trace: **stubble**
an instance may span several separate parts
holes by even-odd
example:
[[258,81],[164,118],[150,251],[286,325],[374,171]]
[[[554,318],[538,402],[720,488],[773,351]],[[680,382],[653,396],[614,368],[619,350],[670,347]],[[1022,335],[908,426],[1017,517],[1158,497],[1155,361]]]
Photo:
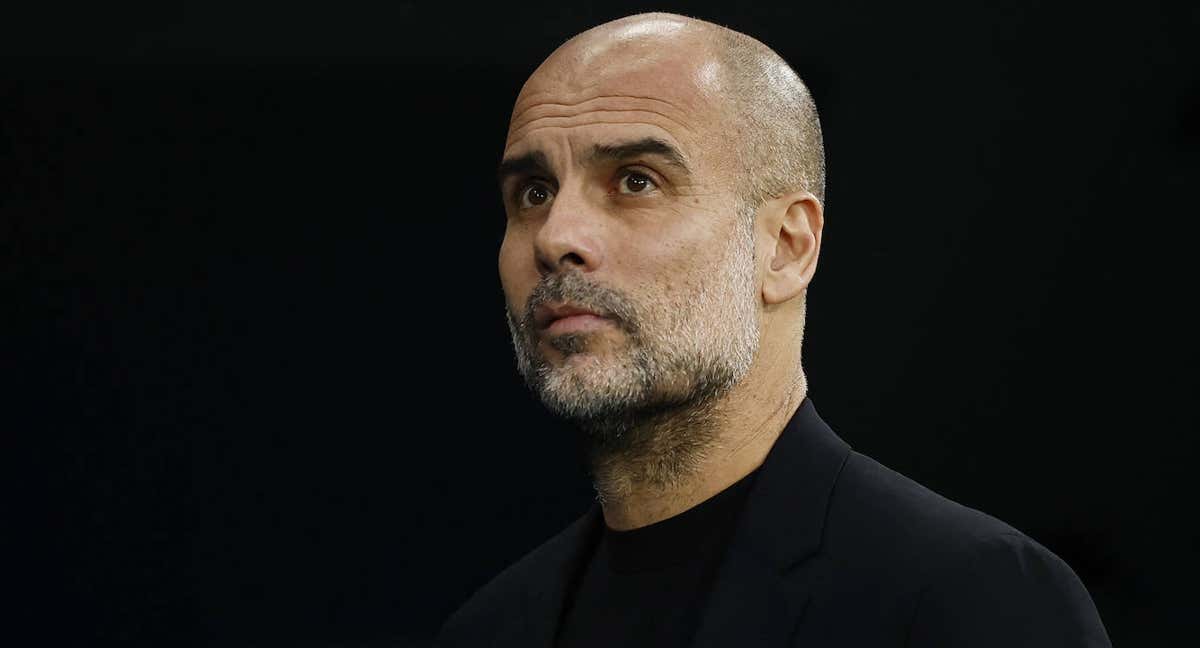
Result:
[[[667,489],[694,473],[712,448],[721,423],[719,401],[746,375],[759,346],[759,324],[754,279],[752,219],[739,217],[738,230],[710,272],[697,272],[676,281],[677,289],[663,294],[633,296],[596,283],[577,270],[547,275],[535,287],[520,318],[506,311],[518,367],[530,388],[552,412],[577,425],[583,432],[584,449],[600,500],[619,497],[638,487]],[[595,333],[540,336],[533,322],[534,309],[546,302],[567,303],[592,310],[614,322],[620,342],[596,353]],[[552,365],[538,347],[539,339],[561,355],[561,361]]]

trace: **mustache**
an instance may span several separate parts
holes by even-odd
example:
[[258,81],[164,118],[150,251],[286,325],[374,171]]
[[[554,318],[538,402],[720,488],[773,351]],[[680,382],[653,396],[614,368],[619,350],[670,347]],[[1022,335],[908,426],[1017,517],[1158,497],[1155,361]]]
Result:
[[565,273],[546,275],[538,282],[528,299],[523,315],[522,328],[528,331],[534,330],[534,310],[548,301],[566,303],[593,311],[612,320],[622,329],[631,334],[637,334],[639,317],[631,299],[619,291],[588,281],[579,270]]

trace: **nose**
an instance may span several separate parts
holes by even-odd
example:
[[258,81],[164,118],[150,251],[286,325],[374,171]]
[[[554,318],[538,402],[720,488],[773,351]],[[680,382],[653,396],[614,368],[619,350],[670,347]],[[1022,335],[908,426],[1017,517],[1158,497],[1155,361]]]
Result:
[[584,272],[594,271],[602,260],[600,241],[601,216],[594,207],[590,207],[580,192],[563,189],[555,198],[544,221],[540,225],[534,239],[535,255],[539,274],[543,276],[575,269]]

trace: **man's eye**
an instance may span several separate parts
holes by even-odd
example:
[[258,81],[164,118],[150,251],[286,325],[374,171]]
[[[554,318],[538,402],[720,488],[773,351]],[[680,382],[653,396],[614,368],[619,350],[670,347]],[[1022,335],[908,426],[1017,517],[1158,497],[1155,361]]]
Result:
[[628,172],[622,176],[618,185],[618,192],[624,194],[632,194],[645,193],[657,187],[653,180],[648,176],[644,174],[636,172]]
[[526,186],[519,194],[519,205],[523,208],[529,208],[542,205],[549,201],[552,196],[550,189],[543,184],[535,183]]

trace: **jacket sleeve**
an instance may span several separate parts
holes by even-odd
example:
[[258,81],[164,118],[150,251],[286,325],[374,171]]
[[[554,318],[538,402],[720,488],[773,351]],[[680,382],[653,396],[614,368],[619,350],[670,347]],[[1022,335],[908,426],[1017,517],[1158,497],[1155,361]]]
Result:
[[1091,598],[1075,573],[1056,555],[1026,536],[1014,532],[1003,533],[978,540],[930,583],[919,596],[907,645],[913,647],[1064,647],[1111,647],[1110,641]]

